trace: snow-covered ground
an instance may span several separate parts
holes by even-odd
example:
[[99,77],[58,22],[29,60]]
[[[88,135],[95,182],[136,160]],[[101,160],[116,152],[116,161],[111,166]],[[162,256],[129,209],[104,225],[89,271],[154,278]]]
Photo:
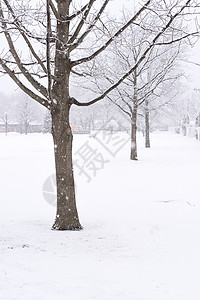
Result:
[[46,178],[54,173],[53,143],[50,135],[31,134],[27,136],[15,134],[0,135],[0,254],[0,299],[9,300],[131,300],[200,300],[199,278],[200,268],[200,186],[199,182],[200,162],[200,144],[197,140],[169,133],[153,133],[152,138],[152,149],[144,149],[142,136],[139,136],[139,161],[129,161],[129,142],[114,157],[94,138],[82,135],[74,135],[74,154],[88,141],[91,148],[96,149],[107,161],[103,167],[100,163],[96,175],[88,183],[85,174],[80,175],[75,167],[78,210],[84,230],[77,232],[59,232],[50,230],[54,220],[55,210],[43,197],[42,190]]

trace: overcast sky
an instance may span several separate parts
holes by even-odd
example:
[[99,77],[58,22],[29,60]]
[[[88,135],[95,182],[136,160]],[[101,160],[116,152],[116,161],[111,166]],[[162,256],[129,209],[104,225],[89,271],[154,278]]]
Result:
[[[194,88],[199,89],[200,89],[200,66],[197,66],[193,64],[186,62],[184,62],[184,69],[186,74],[190,79],[190,80],[187,85],[188,85],[192,91]],[[124,6],[130,10],[134,10],[135,3],[139,2],[138,1],[130,0],[112,0],[110,4],[110,9],[112,14],[120,14],[120,12],[123,8],[123,6]],[[0,92],[7,94],[15,92],[15,91],[19,89],[17,87],[8,76],[2,76],[4,77],[0,77]],[[189,49],[189,56],[186,60],[196,62],[200,64],[200,41],[193,49]]]

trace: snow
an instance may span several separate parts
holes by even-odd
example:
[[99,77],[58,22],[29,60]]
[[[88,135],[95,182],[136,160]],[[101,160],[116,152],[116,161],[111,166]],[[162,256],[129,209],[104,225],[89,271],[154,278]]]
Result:
[[53,142],[50,135],[34,134],[25,135],[9,134],[7,137],[0,133],[0,165],[1,179],[0,183],[1,199],[0,222],[0,300],[37,300],[52,299],[88,300],[93,299],[104,300],[200,300],[199,282],[200,262],[199,256],[200,250],[200,200],[199,170],[200,162],[200,144],[197,140],[168,132],[152,134],[152,149],[145,149],[143,137],[139,135],[138,161],[129,161],[130,143],[125,144],[115,157],[111,157],[96,139],[91,139],[85,135],[74,135],[74,154],[86,141],[109,159],[103,169],[99,170],[89,183],[75,168],[78,209],[83,230],[79,232],[59,232],[50,230],[56,213],[55,208],[44,200],[42,192],[43,183],[54,171]]

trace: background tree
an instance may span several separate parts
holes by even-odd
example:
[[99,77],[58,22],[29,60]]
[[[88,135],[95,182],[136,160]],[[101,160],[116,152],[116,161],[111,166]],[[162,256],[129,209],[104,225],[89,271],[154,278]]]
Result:
[[11,109],[9,101],[5,101],[7,100],[5,95],[1,94],[0,97],[0,122],[4,124],[5,126],[5,130],[6,136],[8,133],[8,125],[12,120],[13,118],[11,113]]
[[[145,143],[146,147],[150,147],[149,124],[149,101],[152,108],[152,101],[159,98],[161,103],[164,95],[172,96],[172,87],[179,78],[181,74],[177,62],[178,59],[183,52],[182,41],[178,41],[171,45],[167,45],[163,42],[159,46],[154,45],[145,58],[123,82],[111,93],[106,97],[128,116],[131,126],[131,151],[130,156],[131,160],[137,160],[137,128],[138,110],[143,111],[144,107],[145,131]],[[145,22],[139,18],[139,25],[137,29],[132,23],[127,30],[113,44],[109,49],[110,53],[108,53],[107,57],[104,61],[104,67],[100,61],[95,76],[92,74],[93,85],[97,87],[97,91],[102,89],[103,82],[111,83],[116,81],[118,76],[130,69],[131,65],[137,64],[137,62],[147,47],[144,42],[148,42],[153,34],[154,22],[151,17],[145,17]],[[126,23],[128,18],[124,11],[123,23]],[[176,31],[172,30],[171,35],[176,36]],[[174,89],[173,97],[178,92]],[[112,26],[115,27],[117,23],[113,22]],[[183,27],[181,30],[179,23],[179,30],[183,32]],[[170,97],[164,100],[168,102]],[[147,25],[152,27],[148,30]],[[169,94],[169,85],[171,89]]]
[[7,136],[8,131],[8,127],[10,123],[14,120],[13,107],[13,103],[12,99],[11,99],[7,96],[3,94],[0,94],[0,122],[4,124],[5,126],[5,132]]
[[15,116],[16,120],[20,126],[21,129],[21,133],[29,134],[27,133],[30,132],[30,126],[31,122],[38,121],[42,122],[41,118],[42,116],[41,110],[37,103],[34,103],[26,94],[22,93],[21,93],[19,94],[18,95],[19,99],[18,97],[17,102],[15,99]]

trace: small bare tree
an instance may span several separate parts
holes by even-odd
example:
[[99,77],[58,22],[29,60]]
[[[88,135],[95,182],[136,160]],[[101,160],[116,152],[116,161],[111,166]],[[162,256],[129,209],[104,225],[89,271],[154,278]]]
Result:
[[16,120],[19,124],[21,133],[29,134],[27,133],[30,132],[30,126],[31,122],[36,121],[38,121],[41,113],[38,107],[37,103],[32,102],[32,99],[25,94],[24,93],[20,93],[18,96],[19,98],[17,102],[16,100],[15,106],[15,110]]
[[9,129],[9,124],[14,121],[13,104],[13,102],[11,98],[3,94],[0,94],[0,122],[2,122],[3,123],[5,127],[5,132],[7,136]]
[[[169,93],[169,85],[172,88],[181,75],[177,62],[178,58],[183,54],[184,44],[181,39],[177,38],[177,42],[169,45],[164,42],[163,43],[155,44],[147,54],[145,58],[123,82],[111,93],[106,97],[128,116],[131,126],[131,147],[130,160],[137,160],[137,127],[138,111],[141,107],[144,108],[145,130],[145,146],[150,147],[149,125],[150,113],[149,103],[151,103],[151,108],[154,100],[163,98],[165,94],[171,95],[172,92]],[[154,34],[154,25],[155,21],[146,17],[145,21],[139,19],[139,28],[135,28],[134,24],[131,24],[127,30],[113,43],[113,47],[109,49],[111,54],[107,62],[107,68],[103,67],[99,61],[99,71],[93,79],[94,84],[100,91],[104,82],[111,83],[116,81],[119,74],[125,72],[140,59],[146,48],[145,44],[151,39]],[[177,28],[179,28],[178,38],[183,29],[179,26],[166,34],[175,37],[177,34]],[[128,17],[124,14],[123,22],[127,22]],[[117,26],[116,22],[113,22],[113,27]],[[151,23],[151,29],[147,28]],[[168,102],[170,97],[164,101]],[[159,104],[163,106],[163,101]],[[162,38],[165,39],[164,33]]]

